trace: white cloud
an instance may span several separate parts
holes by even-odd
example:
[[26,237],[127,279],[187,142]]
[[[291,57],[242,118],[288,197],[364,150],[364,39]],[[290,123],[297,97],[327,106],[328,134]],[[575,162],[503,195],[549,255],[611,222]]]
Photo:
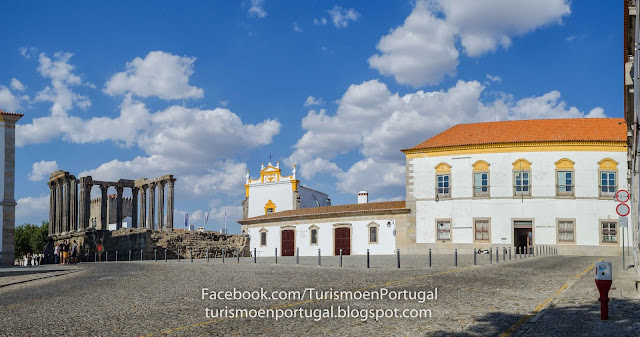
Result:
[[4,85],[0,85],[0,109],[9,112],[18,112],[21,108],[20,99],[16,96]]
[[248,11],[250,16],[254,16],[259,18],[263,18],[267,16],[267,12],[264,9],[264,0],[251,0],[250,3],[250,7]]
[[326,25],[328,22],[326,18],[324,17],[323,17],[319,19],[317,18],[315,18],[313,22],[315,26],[316,25]]
[[37,197],[27,197],[19,199],[16,206],[16,224],[19,225],[26,223],[40,225],[42,220],[48,221],[49,215],[48,216],[49,208],[49,195],[44,195]]
[[24,58],[29,59],[36,54],[37,50],[37,48],[33,47],[21,47],[17,49]]
[[397,82],[403,84],[409,84],[416,87],[426,84],[434,85],[440,82],[445,75],[455,75],[458,62],[459,53],[455,45],[455,38],[456,29],[444,20],[435,16],[425,1],[418,1],[410,15],[405,19],[404,24],[391,31],[388,35],[382,37],[376,47],[381,53],[372,56],[368,59],[370,67],[377,69],[381,74],[394,76]]
[[313,105],[319,105],[324,104],[324,101],[321,99],[323,98],[316,99],[316,98],[312,96],[308,96],[304,104],[305,107]]
[[333,23],[336,28],[344,28],[348,27],[350,21],[356,21],[361,16],[354,8],[346,9],[336,4],[332,9],[328,11]]
[[14,78],[12,78],[10,84],[11,88],[17,91],[24,91],[26,88],[18,79]]
[[118,95],[127,93],[131,93],[144,98],[154,96],[167,100],[194,98],[201,98],[205,95],[203,89],[189,85],[189,78],[193,73],[193,63],[196,61],[194,57],[183,57],[160,51],[152,51],[143,59],[137,57],[130,62],[127,62],[125,71],[116,74],[107,81],[104,91],[110,95]]
[[[287,165],[300,164],[300,175],[307,180],[322,172],[338,177],[337,189],[349,193],[361,189],[381,192],[386,188],[402,188],[404,184],[404,167],[401,163],[404,155],[398,150],[413,146],[462,121],[469,123],[498,120],[559,118],[605,117],[603,109],[597,106],[587,113],[569,105],[561,99],[559,91],[552,91],[543,95],[516,100],[506,93],[491,99],[482,95],[486,87],[477,81],[459,81],[449,89],[429,92],[419,91],[402,95],[390,92],[386,85],[376,80],[372,80],[356,85],[351,85],[340,100],[335,114],[330,114],[325,110],[311,110],[302,121],[302,127],[306,131],[294,146],[294,152],[286,160]],[[352,151],[358,151],[363,158],[347,169],[342,169],[331,160],[338,156],[348,154],[353,159]]]
[[41,181],[49,177],[50,174],[58,169],[57,161],[47,161],[41,160],[41,161],[33,163],[31,172],[28,176],[29,181]]
[[570,35],[572,36],[567,36],[565,39],[566,41],[571,42],[575,40],[576,38],[576,36],[574,35]]
[[459,53],[455,43],[459,39],[464,51],[468,56],[474,57],[497,50],[498,45],[508,49],[513,37],[520,36],[545,25],[560,23],[563,17],[570,14],[570,8],[567,0],[542,0],[538,1],[520,0],[480,0],[471,2],[451,0],[418,0],[412,11],[403,24],[381,38],[377,47],[380,53],[370,57],[368,65],[378,70],[381,74],[394,76],[398,83],[411,85],[415,87],[438,84],[446,75],[455,75],[458,62]]
[[293,30],[296,32],[303,32],[303,29],[301,28],[297,22],[293,22]]
[[498,76],[494,76],[487,74],[486,73],[486,78],[491,81],[494,82],[501,83],[501,78]]

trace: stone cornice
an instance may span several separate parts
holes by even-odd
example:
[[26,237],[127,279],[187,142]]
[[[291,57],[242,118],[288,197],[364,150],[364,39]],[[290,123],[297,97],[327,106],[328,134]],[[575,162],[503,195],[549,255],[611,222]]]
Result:
[[394,208],[392,209],[385,209],[365,210],[349,211],[331,212],[312,214],[304,214],[284,216],[277,216],[278,213],[274,213],[273,217],[251,220],[253,219],[246,219],[238,220],[237,222],[243,225],[258,224],[296,220],[311,220],[328,218],[346,216],[361,216],[374,215],[397,214],[404,214],[412,212],[409,208]]

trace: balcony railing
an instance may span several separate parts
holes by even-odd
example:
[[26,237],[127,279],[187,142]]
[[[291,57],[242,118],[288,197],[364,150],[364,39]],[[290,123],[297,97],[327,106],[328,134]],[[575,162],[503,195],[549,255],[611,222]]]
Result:
[[609,186],[599,186],[599,196],[602,198],[609,198],[613,199],[615,196],[615,187]]
[[574,185],[555,185],[557,186],[556,190],[557,196],[568,197],[575,196]]
[[514,195],[515,197],[526,196],[531,196],[531,185],[523,185],[517,186],[519,185],[514,185]]
[[450,187],[437,187],[435,190],[436,197],[439,198],[450,198],[451,196],[450,191]]

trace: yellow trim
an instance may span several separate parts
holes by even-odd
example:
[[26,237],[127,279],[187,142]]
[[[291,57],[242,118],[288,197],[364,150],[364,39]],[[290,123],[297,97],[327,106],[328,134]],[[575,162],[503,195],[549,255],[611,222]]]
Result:
[[483,160],[478,160],[472,165],[473,167],[473,171],[489,171],[489,166],[491,165],[487,162]]
[[617,170],[618,161],[617,163],[615,160],[608,158],[606,158],[598,162],[600,171],[601,170]]
[[561,152],[572,151],[591,151],[614,152],[627,152],[627,142],[607,141],[571,141],[559,141],[557,142],[520,142],[492,144],[470,145],[443,147],[424,149],[408,149],[402,150],[408,158],[413,158],[432,157],[454,155],[462,155],[486,153],[528,152],[548,152],[557,151]]
[[264,207],[265,215],[268,214],[267,211],[267,209],[272,208],[274,214],[276,211],[276,205],[269,199],[267,203],[266,203]]
[[555,162],[556,168],[557,170],[568,169],[574,169],[574,164],[576,163],[570,160],[571,159],[564,158]]
[[449,173],[451,172],[451,165],[450,165],[446,163],[442,162],[435,167],[436,171],[436,174]]
[[245,193],[246,197],[249,197],[249,189],[250,185],[246,184],[244,185],[245,187]]
[[299,180],[291,180],[292,185],[292,189],[293,191],[297,191],[298,190]]
[[513,167],[513,170],[531,170],[531,162],[523,158],[520,158],[512,163]]

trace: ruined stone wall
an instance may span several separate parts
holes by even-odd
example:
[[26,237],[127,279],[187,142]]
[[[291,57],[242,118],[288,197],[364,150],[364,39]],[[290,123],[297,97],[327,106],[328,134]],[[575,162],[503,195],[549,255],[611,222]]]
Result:
[[128,229],[124,228],[116,231],[92,230],[53,237],[48,246],[52,257],[55,243],[59,243],[66,239],[70,242],[71,247],[76,240],[80,248],[81,261],[93,261],[95,256],[97,243],[102,243],[105,252],[109,252],[109,260],[115,259],[115,251],[118,251],[118,260],[128,260],[128,254],[131,249],[134,260],[140,260],[140,251],[142,251],[145,260],[153,259],[156,251],[158,259],[164,259],[164,252],[166,248],[168,259],[176,259],[179,250],[181,258],[190,258],[191,252],[194,258],[204,258],[208,248],[210,257],[221,257],[223,252],[228,257],[234,256],[239,252],[241,256],[250,256],[248,236],[240,235],[228,235],[211,232],[172,232],[154,231],[142,228]]

